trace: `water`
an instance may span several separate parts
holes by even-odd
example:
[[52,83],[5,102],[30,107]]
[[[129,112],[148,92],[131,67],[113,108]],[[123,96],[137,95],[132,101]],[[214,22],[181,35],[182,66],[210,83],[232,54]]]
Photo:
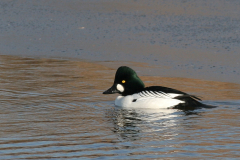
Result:
[[7,55],[46,57],[54,58],[58,57],[84,59],[98,61],[121,61],[122,65],[125,61],[143,62],[159,67],[151,72],[147,71],[148,75],[169,77],[170,76],[184,77],[217,81],[224,81],[236,83],[240,83],[240,56],[239,52],[240,48],[240,0],[213,0],[209,1],[203,0],[123,0],[119,1],[113,0],[48,0],[41,1],[37,0],[31,0],[31,2],[2,0],[0,3],[0,53]]
[[0,56],[0,97],[1,101],[0,124],[0,159],[104,159],[152,159],[156,158],[177,159],[223,159],[238,159],[240,155],[240,127],[239,123],[240,105],[240,88],[238,84],[197,80],[191,79],[155,77],[141,77],[148,85],[161,83],[166,86],[178,88],[203,97],[205,103],[220,106],[213,109],[201,109],[190,112],[185,112],[177,110],[124,110],[114,107],[113,101],[117,95],[102,95],[103,91],[111,86],[115,71],[99,64],[74,60],[25,58],[13,56]]

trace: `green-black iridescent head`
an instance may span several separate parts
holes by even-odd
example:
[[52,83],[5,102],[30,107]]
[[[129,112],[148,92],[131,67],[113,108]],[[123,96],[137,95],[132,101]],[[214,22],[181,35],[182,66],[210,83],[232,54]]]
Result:
[[134,70],[126,66],[123,66],[119,67],[116,73],[114,83],[112,87],[107,90],[108,91],[103,92],[103,94],[108,94],[119,93],[124,96],[129,95],[130,95],[137,92],[142,90],[144,88],[144,84],[140,78],[139,78]]

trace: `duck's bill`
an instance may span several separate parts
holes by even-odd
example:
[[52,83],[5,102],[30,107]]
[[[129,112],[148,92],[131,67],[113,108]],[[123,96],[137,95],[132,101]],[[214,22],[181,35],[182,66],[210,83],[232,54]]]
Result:
[[117,90],[115,85],[112,86],[112,87],[102,93],[105,94],[110,94],[119,93],[119,91]]

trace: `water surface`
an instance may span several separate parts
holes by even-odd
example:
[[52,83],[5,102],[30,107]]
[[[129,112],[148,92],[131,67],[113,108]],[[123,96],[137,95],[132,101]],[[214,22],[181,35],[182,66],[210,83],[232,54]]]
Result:
[[220,106],[213,109],[202,109],[190,112],[185,112],[177,110],[124,110],[114,107],[113,101],[117,95],[102,95],[103,91],[112,85],[115,71],[99,64],[87,62],[58,59],[36,59],[11,56],[0,56],[0,97],[1,101],[0,126],[0,159],[80,159],[84,158],[97,159],[103,158],[110,159],[147,159],[156,158],[187,159],[213,159],[240,158],[240,127],[239,123],[240,105],[240,88],[238,84],[179,78],[149,77],[139,75],[148,85],[157,84],[176,88],[194,94],[202,96],[204,103]]
[[144,62],[157,67],[151,75],[183,77],[219,81],[224,81],[236,83],[240,83],[240,56],[239,52],[240,48],[240,0],[213,0],[209,1],[203,0],[125,0],[118,1],[114,0],[83,0],[79,1],[75,0],[31,0],[31,4],[24,1],[18,1],[0,0],[0,49],[1,54],[10,55],[52,58],[56,58],[63,57],[68,58],[85,59],[93,61],[121,61]]

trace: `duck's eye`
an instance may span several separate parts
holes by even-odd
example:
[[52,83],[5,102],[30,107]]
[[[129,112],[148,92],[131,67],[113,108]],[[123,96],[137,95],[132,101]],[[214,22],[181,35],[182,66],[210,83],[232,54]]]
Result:
[[122,83],[125,83],[127,81],[123,80],[122,79]]

